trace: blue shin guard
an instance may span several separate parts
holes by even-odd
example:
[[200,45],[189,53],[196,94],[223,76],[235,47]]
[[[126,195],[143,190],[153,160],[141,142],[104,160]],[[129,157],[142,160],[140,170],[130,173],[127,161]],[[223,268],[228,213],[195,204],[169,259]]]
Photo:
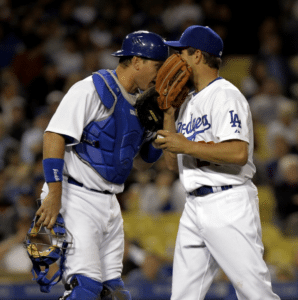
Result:
[[101,293],[101,300],[131,300],[131,296],[129,292],[130,291],[125,290],[124,285],[124,284],[121,278],[117,278],[117,279],[110,280],[103,282],[103,289]]
[[102,283],[82,275],[74,275],[71,280],[70,285],[69,285],[72,290],[71,293],[64,299],[71,300],[96,300],[100,299],[100,294],[103,288],[103,287]]

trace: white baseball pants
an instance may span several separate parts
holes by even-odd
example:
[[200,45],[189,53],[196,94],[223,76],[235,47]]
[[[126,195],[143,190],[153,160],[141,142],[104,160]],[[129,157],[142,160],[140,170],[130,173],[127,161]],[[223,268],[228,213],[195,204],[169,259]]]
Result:
[[[124,246],[124,242],[123,221],[119,204],[115,195],[99,193],[69,183],[65,180],[63,184],[62,203],[62,207],[60,211],[64,219],[66,227],[73,237],[73,243],[72,248],[68,252],[65,264],[66,268],[63,277],[63,283],[69,282],[71,278],[74,274],[80,274],[100,282],[116,278],[121,277]],[[47,187],[45,184],[42,199],[47,193]],[[71,240],[69,235],[66,240]]]
[[204,298],[220,267],[229,278],[236,291],[239,300],[259,300],[280,299],[272,290],[269,271],[263,259],[263,246],[261,238],[261,228],[258,205],[257,188],[250,182],[242,186],[238,186],[228,190],[210,194],[202,197],[187,196],[185,208],[180,221],[175,250],[173,272],[172,293],[171,300],[200,300]]

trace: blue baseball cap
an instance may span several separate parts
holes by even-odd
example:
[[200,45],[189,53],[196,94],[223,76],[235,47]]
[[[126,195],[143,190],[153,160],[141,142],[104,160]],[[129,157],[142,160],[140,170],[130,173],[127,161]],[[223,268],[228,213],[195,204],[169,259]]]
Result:
[[166,41],[165,44],[171,47],[176,48],[183,48],[192,47],[199,50],[204,51],[217,57],[221,57],[223,50],[223,42],[221,38],[217,33],[207,26],[194,25],[187,28],[182,34],[179,41]]

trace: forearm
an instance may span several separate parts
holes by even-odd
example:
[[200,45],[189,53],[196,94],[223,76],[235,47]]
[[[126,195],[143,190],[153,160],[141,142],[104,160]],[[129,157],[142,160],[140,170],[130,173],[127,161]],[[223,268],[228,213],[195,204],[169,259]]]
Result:
[[148,163],[143,160],[140,156],[141,155],[137,155],[134,160],[133,163],[133,167],[138,170],[141,171],[145,171],[150,168],[153,164],[154,163]]
[[44,136],[43,147],[43,159],[50,158],[59,158],[63,159],[64,158],[65,148],[65,141],[63,136],[59,134],[51,132],[45,132]]
[[[171,132],[176,133],[175,118],[174,113],[175,115],[175,112],[173,108],[171,111],[167,111],[164,115],[164,124],[163,129],[168,131]],[[178,172],[178,167],[177,154],[175,153],[170,152],[166,150],[164,150],[163,153],[164,153],[164,157],[166,164],[167,168],[172,171],[177,172]]]
[[[65,147],[65,141],[63,136],[52,132],[45,132],[44,136],[43,151],[43,159],[52,158],[64,159]],[[62,186],[62,182],[60,181],[56,181],[58,182],[52,182],[48,183],[49,189],[49,190],[57,195],[61,194]]]
[[37,223],[38,227],[42,224],[50,230],[54,225],[61,206],[62,187],[64,159],[65,147],[65,142],[63,136],[52,132],[46,132],[44,136],[43,151],[43,165],[45,177],[47,183],[49,188],[49,192],[43,201],[41,206],[35,214],[40,217]]
[[165,137],[157,140],[155,142],[158,148],[163,149],[164,153],[169,152],[173,154],[185,154],[193,157],[203,162],[205,161],[217,164],[234,164],[242,166],[246,164],[248,159],[248,145],[246,142],[239,140],[232,140],[219,143],[212,143],[214,142],[207,143],[203,141],[199,142],[189,141],[184,135],[180,133],[174,133],[162,130],[158,132]]
[[205,161],[217,164],[235,164],[243,166],[247,163],[248,153],[248,144],[243,141],[228,141],[220,143],[204,143],[192,142],[190,141],[185,145],[183,153],[194,157],[201,160],[201,161]]

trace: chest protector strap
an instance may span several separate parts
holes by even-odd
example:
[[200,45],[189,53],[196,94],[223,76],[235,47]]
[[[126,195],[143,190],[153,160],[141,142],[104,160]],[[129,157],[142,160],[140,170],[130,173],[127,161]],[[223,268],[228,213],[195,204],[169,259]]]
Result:
[[107,109],[112,109],[114,105],[114,111],[107,119],[100,121],[91,121],[84,129],[80,143],[74,146],[75,151],[82,161],[91,167],[106,180],[113,183],[120,184],[124,183],[128,176],[132,168],[134,158],[138,152],[143,141],[144,129],[140,123],[136,115],[135,109],[125,98],[122,94],[120,89],[117,83],[109,71],[105,70],[100,70],[93,74],[92,77],[96,90],[102,102]]

